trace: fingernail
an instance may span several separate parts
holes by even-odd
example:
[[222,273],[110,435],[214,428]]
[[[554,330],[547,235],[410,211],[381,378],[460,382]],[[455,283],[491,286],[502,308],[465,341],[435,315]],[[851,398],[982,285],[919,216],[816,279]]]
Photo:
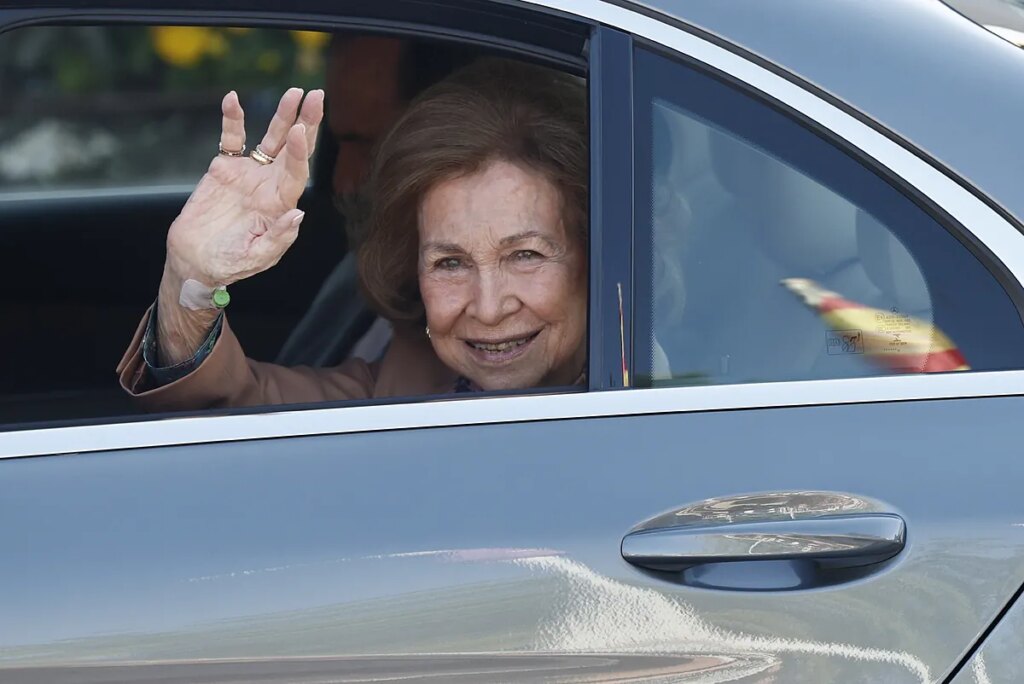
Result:
[[292,225],[295,226],[299,224],[303,219],[305,215],[305,212],[300,212],[299,214],[292,219]]

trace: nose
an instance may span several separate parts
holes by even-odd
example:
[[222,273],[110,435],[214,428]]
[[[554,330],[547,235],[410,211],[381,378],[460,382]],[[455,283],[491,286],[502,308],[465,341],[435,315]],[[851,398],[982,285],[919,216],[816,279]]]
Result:
[[508,276],[498,268],[480,268],[477,273],[473,300],[468,308],[468,313],[485,325],[492,326],[499,324],[504,318],[517,312],[522,305],[514,290]]

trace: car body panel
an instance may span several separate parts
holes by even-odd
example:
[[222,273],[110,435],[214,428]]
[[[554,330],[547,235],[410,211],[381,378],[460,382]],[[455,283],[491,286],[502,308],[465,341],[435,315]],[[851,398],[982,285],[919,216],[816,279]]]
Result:
[[[1009,398],[769,409],[411,430],[6,460],[0,486],[0,519],[18,522],[0,529],[0,602],[6,609],[0,628],[0,662],[6,668],[267,659],[268,668],[284,658],[452,654],[643,655],[714,656],[797,679],[812,672],[820,681],[937,682],[999,611],[1024,575],[1024,539],[1016,493],[1024,465],[1003,431],[1024,408],[1024,398]],[[709,591],[641,572],[621,560],[618,541],[634,524],[674,507],[732,493],[852,492],[881,502],[908,522],[908,548],[893,561],[848,584],[792,591]],[[375,665],[385,671],[398,665],[394,658],[380,658]],[[448,661],[427,658],[420,674]]]
[[[1000,682],[1017,682],[1024,681],[1024,655],[1020,646],[1024,643],[1024,603],[1019,598],[998,623],[966,664],[951,681],[951,684],[994,684]],[[1024,535],[1024,521],[1018,525]]]

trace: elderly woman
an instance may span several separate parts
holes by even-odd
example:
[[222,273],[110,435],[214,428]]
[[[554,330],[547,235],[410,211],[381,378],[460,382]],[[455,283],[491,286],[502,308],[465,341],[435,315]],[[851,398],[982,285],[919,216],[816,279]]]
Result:
[[118,369],[122,386],[149,409],[164,410],[285,403],[569,385],[579,381],[584,370],[586,329],[586,169],[585,100],[581,84],[571,77],[539,67],[489,59],[458,72],[419,97],[381,143],[371,176],[372,210],[369,234],[358,255],[361,281],[371,305],[395,324],[395,336],[382,361],[370,364],[354,358],[334,368],[282,367],[247,359],[224,314],[228,285],[274,266],[295,239],[304,214],[295,208],[308,179],[308,162],[323,113],[323,92],[289,89],[258,148],[245,157],[243,111],[234,92],[224,98],[220,152],[168,232],[165,267],[156,305],[147,313]]

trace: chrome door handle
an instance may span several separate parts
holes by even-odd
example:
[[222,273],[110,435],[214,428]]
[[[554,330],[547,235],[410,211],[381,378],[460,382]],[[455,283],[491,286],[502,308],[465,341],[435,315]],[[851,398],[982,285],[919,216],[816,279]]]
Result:
[[852,567],[880,562],[898,554],[905,546],[905,522],[895,514],[869,514],[835,515],[803,519],[688,526],[647,528],[627,534],[622,540],[621,551],[623,558],[634,565],[659,571],[678,571],[702,564],[771,560],[801,560],[816,561],[829,567]]

